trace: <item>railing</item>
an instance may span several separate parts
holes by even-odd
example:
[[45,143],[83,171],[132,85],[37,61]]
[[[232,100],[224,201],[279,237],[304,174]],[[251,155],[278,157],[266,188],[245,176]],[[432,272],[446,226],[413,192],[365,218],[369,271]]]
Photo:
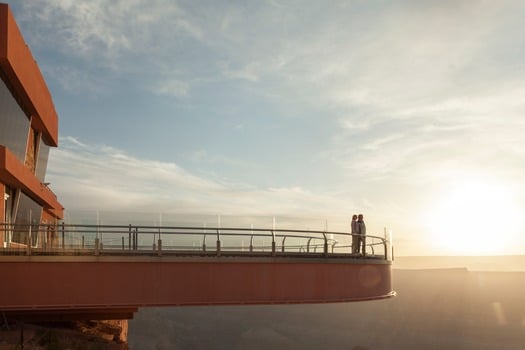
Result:
[[150,255],[251,256],[284,256],[372,258],[386,260],[392,260],[390,241],[385,237],[366,235],[364,253],[361,248],[359,253],[352,253],[352,233],[342,232],[226,227],[185,227],[118,225],[73,225],[69,224],[49,225],[24,225],[0,224],[0,255]]

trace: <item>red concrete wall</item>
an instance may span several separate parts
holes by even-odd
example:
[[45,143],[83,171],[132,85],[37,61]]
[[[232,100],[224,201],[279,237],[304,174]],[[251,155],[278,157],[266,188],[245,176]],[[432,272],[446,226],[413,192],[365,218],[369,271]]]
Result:
[[12,14],[7,4],[0,4],[0,65],[7,76],[11,86],[15,89],[17,94],[23,101],[32,116],[32,126],[37,130],[42,132],[44,138],[50,146],[57,146],[58,142],[58,117],[49,91],[40,70],[27,45],[24,40]]
[[[337,262],[320,259],[304,259],[293,262],[288,258],[243,258],[187,258],[166,260],[162,258],[143,259],[130,258],[126,261],[100,257],[83,258],[71,257],[69,262],[52,262],[53,257],[18,258],[22,261],[5,261],[5,256],[0,264],[0,276],[9,283],[9,288],[0,288],[0,310],[90,309],[179,305],[313,303],[351,301],[383,298],[389,296],[392,290],[391,265],[387,263],[350,263],[343,259]],[[45,292],[38,290],[45,285]]]
[[44,186],[28,168],[17,159],[15,155],[10,152],[6,147],[0,145],[0,182],[15,188],[21,188],[28,195],[44,207],[54,215],[59,218],[63,218],[63,207],[58,201],[54,193]]
[[0,60],[6,59],[7,55],[7,35],[8,21],[7,21],[9,10],[7,5],[5,4],[0,4]]

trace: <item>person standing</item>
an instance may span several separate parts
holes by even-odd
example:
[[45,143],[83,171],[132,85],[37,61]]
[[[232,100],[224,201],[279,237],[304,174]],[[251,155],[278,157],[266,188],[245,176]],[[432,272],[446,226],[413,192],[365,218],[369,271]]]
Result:
[[352,254],[358,254],[359,252],[360,246],[359,248],[360,242],[360,238],[358,235],[359,230],[358,223],[357,221],[358,217],[355,213],[352,217],[351,225],[352,243]]
[[[359,213],[357,222],[358,226],[358,235],[361,247],[362,247],[362,255],[365,256],[366,254],[366,226],[364,222],[363,215]],[[359,248],[359,243],[358,245],[358,250]]]

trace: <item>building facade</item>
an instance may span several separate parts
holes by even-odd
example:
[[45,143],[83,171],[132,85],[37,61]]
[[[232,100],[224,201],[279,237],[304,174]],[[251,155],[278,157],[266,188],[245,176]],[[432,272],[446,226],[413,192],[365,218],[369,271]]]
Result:
[[[63,208],[45,181],[46,171],[50,148],[58,146],[58,117],[49,91],[42,75],[22,35],[11,11],[7,4],[0,4],[0,194],[4,194],[0,201],[0,247],[40,246],[53,239],[53,233],[31,235],[30,227],[45,224],[54,224],[63,217]],[[14,230],[10,225],[23,225]]]

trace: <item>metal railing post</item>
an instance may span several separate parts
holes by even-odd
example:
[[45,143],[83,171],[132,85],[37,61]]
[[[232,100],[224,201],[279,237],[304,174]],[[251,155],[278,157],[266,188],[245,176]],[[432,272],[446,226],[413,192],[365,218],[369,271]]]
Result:
[[160,219],[159,221],[158,233],[157,248],[157,252],[158,256],[161,256],[162,254],[162,247],[161,232]]
[[29,257],[31,254],[32,236],[32,232],[31,227],[33,226],[29,225],[28,237],[28,241],[26,247],[26,253]]
[[61,227],[62,244],[62,249],[65,249],[65,226],[64,222],[62,222]]
[[394,261],[395,259],[395,254],[394,247],[395,246],[391,245],[391,260]]
[[128,249],[131,250],[132,238],[131,239],[132,233],[132,229],[131,224],[129,224],[128,235]]
[[328,255],[328,243],[326,235],[326,233],[323,233],[324,241],[324,248],[323,253],[326,258]]
[[307,242],[307,250],[306,250],[308,254],[310,251],[310,243],[312,239],[312,237],[310,237]]
[[388,253],[387,242],[386,238],[384,239],[383,240],[384,255],[384,259],[387,260],[388,260]]
[[220,235],[220,231],[221,230],[217,229],[217,234],[216,251],[216,255],[219,256],[221,255],[221,246]]
[[275,256],[276,252],[276,248],[275,237],[274,230],[270,231],[272,232],[272,256]]
[[123,235],[122,238],[122,250],[125,250],[125,239]]
[[205,252],[206,250],[206,234],[207,236],[206,227],[206,223],[204,223],[203,226],[203,236],[202,247],[202,251]]
[[100,246],[100,242],[98,237],[96,238],[95,239],[95,256],[97,256],[101,253],[99,252]]
[[39,227],[39,238],[40,236],[42,240],[42,244],[41,247],[42,247],[44,252],[47,252],[47,247],[48,249],[47,242],[47,230],[44,232],[40,232],[44,230],[45,230],[45,225],[44,228],[40,229]]
[[282,242],[281,250],[284,254],[285,250],[285,241],[287,237],[288,236],[284,236]]
[[82,236],[82,240],[81,243],[82,245],[81,246],[83,250],[85,247],[85,238],[83,234]]
[[251,224],[250,227],[250,241],[249,252],[253,252],[253,224]]

